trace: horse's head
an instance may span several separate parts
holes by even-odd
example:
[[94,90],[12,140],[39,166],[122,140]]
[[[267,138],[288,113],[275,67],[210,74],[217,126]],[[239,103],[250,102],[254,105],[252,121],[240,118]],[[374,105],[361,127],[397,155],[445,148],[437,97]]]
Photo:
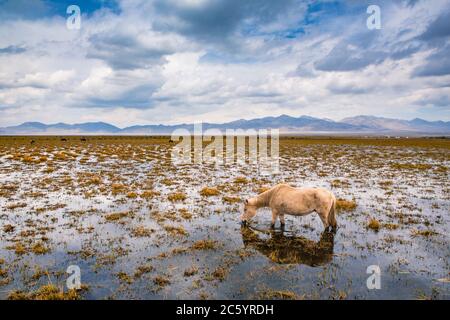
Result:
[[245,200],[244,208],[244,212],[241,216],[241,221],[244,223],[248,222],[249,220],[255,216],[257,211],[256,200],[255,198],[253,198]]

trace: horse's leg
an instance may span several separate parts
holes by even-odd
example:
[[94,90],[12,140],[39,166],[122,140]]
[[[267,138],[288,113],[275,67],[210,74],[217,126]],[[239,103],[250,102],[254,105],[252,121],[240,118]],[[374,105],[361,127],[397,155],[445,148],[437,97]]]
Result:
[[328,219],[328,213],[324,211],[318,211],[318,214],[324,226],[325,230],[327,230],[329,226]]
[[278,214],[277,210],[273,209],[272,208],[272,213],[271,228],[275,228],[275,224],[277,216],[278,216]]
[[283,228],[284,230],[285,224],[285,218],[284,214],[280,214],[279,217],[282,230]]

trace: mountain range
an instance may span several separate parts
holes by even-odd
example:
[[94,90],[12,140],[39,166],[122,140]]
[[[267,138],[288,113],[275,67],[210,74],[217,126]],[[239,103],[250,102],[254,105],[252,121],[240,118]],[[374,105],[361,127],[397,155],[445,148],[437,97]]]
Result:
[[[370,116],[355,116],[336,121],[305,116],[293,117],[285,115],[274,117],[266,117],[248,120],[243,119],[220,124],[210,123],[202,123],[202,131],[213,128],[222,130],[229,129],[279,129],[281,133],[306,133],[310,134],[319,133],[366,134],[375,134],[386,135],[394,134],[405,135],[450,134],[450,121],[427,121],[422,119],[404,120]],[[167,135],[178,129],[186,129],[193,133],[193,124],[165,125],[138,125],[122,128],[103,122],[93,122],[74,124],[57,123],[53,124],[45,124],[38,122],[26,122],[19,125],[0,128],[0,135],[49,135],[112,134],[135,135]]]

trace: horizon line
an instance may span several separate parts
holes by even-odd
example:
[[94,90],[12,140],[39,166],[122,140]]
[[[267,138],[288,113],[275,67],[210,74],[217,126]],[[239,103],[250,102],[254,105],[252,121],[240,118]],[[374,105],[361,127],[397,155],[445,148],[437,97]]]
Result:
[[48,126],[61,124],[70,125],[75,125],[91,123],[101,123],[113,126],[121,130],[131,127],[136,126],[171,126],[188,125],[192,125],[198,123],[222,125],[223,124],[234,122],[242,120],[247,121],[262,119],[267,118],[278,118],[284,116],[286,116],[297,119],[304,117],[307,117],[320,120],[336,122],[341,122],[345,119],[349,118],[362,117],[371,117],[383,119],[393,120],[408,121],[412,121],[417,119],[422,120],[429,122],[450,122],[450,120],[429,120],[422,118],[416,117],[411,119],[399,118],[391,118],[384,116],[366,115],[362,114],[358,115],[345,117],[339,120],[335,120],[328,118],[322,118],[306,115],[294,116],[286,114],[282,114],[277,116],[265,116],[246,119],[242,118],[226,121],[221,123],[215,122],[202,121],[196,122],[186,122],[174,124],[165,124],[161,123],[151,124],[136,124],[130,125],[123,127],[103,121],[97,121],[75,122],[72,123],[64,122],[47,123],[39,121],[27,121],[14,125],[9,125],[1,127],[0,128],[5,128],[18,126],[29,123],[37,123],[42,124]]

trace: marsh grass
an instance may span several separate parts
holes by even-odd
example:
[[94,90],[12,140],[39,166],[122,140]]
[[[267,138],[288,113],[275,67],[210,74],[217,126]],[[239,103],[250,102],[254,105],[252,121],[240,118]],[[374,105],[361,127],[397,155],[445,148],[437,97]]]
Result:
[[65,292],[62,287],[60,288],[52,284],[47,284],[42,286],[36,291],[28,293],[21,291],[13,291],[9,293],[7,299],[10,300],[78,300],[82,298],[77,291],[72,289]]
[[211,276],[216,279],[222,282],[226,277],[228,273],[228,270],[226,268],[219,266],[221,267],[217,267],[212,273]]
[[336,200],[336,209],[339,211],[352,211],[356,209],[357,205],[355,200],[347,200],[339,198],[339,199]]
[[160,287],[164,287],[170,284],[171,282],[169,278],[165,276],[160,275],[153,277],[153,283],[159,286]]
[[213,188],[205,187],[200,191],[200,195],[205,197],[216,196],[220,194],[220,192],[217,188]]
[[132,199],[136,199],[138,196],[139,195],[135,192],[128,192],[126,196],[127,198]]
[[132,236],[137,237],[147,237],[151,236],[151,234],[155,232],[155,230],[147,228],[143,226],[138,226],[134,228],[133,228],[131,232]]
[[116,275],[119,280],[126,283],[130,284],[133,283],[133,278],[126,273],[124,272],[118,272]]
[[118,221],[125,218],[133,217],[134,215],[133,213],[129,212],[119,212],[115,213],[109,214],[105,216],[105,220],[111,222]]
[[197,266],[193,266],[185,270],[183,274],[184,274],[185,277],[190,277],[194,275],[198,274],[199,271]]
[[385,223],[381,226],[384,228],[390,230],[395,230],[399,228],[399,225],[398,224],[390,223]]
[[15,228],[14,226],[10,224],[7,224],[3,226],[3,230],[5,233],[9,233],[14,232]]
[[138,266],[134,274],[135,279],[136,278],[140,278],[143,274],[146,274],[152,272],[154,269],[154,267],[148,264],[144,264],[146,265],[142,265]]
[[25,203],[13,203],[15,204],[8,205],[6,208],[10,210],[14,210],[19,208],[23,208],[27,207],[27,204]]
[[433,168],[433,166],[429,164],[425,164],[401,163],[393,163],[391,165],[393,169],[402,171],[407,170],[415,170],[424,171]]
[[218,242],[210,239],[206,239],[204,240],[199,240],[192,244],[192,249],[197,250],[213,250],[218,248]]
[[379,221],[374,218],[371,218],[369,221],[369,222],[367,226],[368,228],[373,230],[375,231],[379,231],[381,227],[381,225]]
[[234,183],[237,184],[247,184],[248,182],[247,178],[245,177],[238,177],[234,179]]
[[176,192],[168,195],[168,200],[174,202],[183,201],[187,199],[187,197],[185,193],[180,192]]
[[304,299],[300,296],[298,296],[295,292],[287,290],[280,290],[267,289],[260,291],[257,295],[257,299],[266,300],[299,300]]
[[[264,178],[253,168],[230,165],[223,167],[187,165],[175,167],[171,162],[169,137],[90,137],[82,143],[79,138],[69,137],[66,142],[53,137],[32,137],[37,142],[31,147],[29,137],[0,137],[0,199],[3,208],[0,235],[3,247],[8,250],[0,269],[1,298],[12,296],[25,299],[68,298],[68,292],[47,288],[38,293],[46,275],[51,274],[62,280],[65,274],[59,267],[68,261],[85,266],[86,279],[92,282],[93,291],[88,298],[203,298],[230,297],[280,299],[321,298],[328,299],[355,298],[359,289],[357,284],[345,283],[347,276],[352,276],[341,257],[352,256],[355,268],[366,267],[366,249],[383,258],[395,255],[409,261],[408,268],[414,281],[397,280],[395,286],[412,290],[411,284],[419,283],[428,293],[434,279],[442,278],[443,268],[436,253],[446,249],[447,213],[450,190],[447,177],[450,160],[450,139],[366,139],[322,137],[284,137],[280,138],[281,174]],[[268,234],[260,246],[251,247],[241,238],[238,223],[242,200],[255,195],[278,183],[287,183],[297,186],[332,186],[334,193],[346,199],[338,199],[337,207],[343,214],[338,217],[340,227],[331,262],[317,268],[304,268],[305,259],[298,259],[298,251],[310,256],[322,253],[323,246],[317,243],[285,241],[284,246],[274,246]],[[307,238],[320,231],[314,224],[301,219],[288,221],[289,231],[298,236]],[[374,294],[378,298],[411,298],[410,290],[383,290]],[[262,213],[255,223],[267,224],[271,217]],[[83,246],[76,250],[69,249],[74,236]],[[262,291],[254,288],[256,281],[273,288]],[[419,272],[425,263],[429,266],[429,273]],[[411,251],[411,245],[418,241],[424,244]],[[368,219],[368,212],[378,219],[372,223]],[[238,272],[246,275],[235,283]],[[163,280],[152,281],[158,273]],[[386,288],[393,283],[388,278]],[[104,290],[106,283],[112,291]],[[373,235],[372,230],[383,231]],[[164,287],[164,293],[156,292]],[[258,265],[255,273],[254,262]]]
[[159,192],[151,190],[147,190],[143,191],[140,195],[141,198],[145,199],[149,199],[159,196],[160,194]]
[[421,236],[424,237],[428,237],[433,236],[438,234],[438,233],[434,231],[429,229],[425,230],[417,230],[415,229],[411,231],[413,237]]
[[0,278],[6,278],[8,275],[8,271],[6,269],[2,269],[0,266]]
[[224,202],[232,204],[234,203],[238,203],[242,201],[239,197],[225,196],[222,199]]
[[47,247],[41,242],[37,242],[31,247],[31,251],[36,254],[41,255],[45,254],[51,251],[50,250],[48,247]]
[[6,249],[14,251],[16,255],[23,255],[27,253],[28,251],[26,247],[20,242],[16,242],[15,244],[11,246],[7,246]]
[[183,226],[178,226],[166,225],[165,227],[164,225],[164,230],[170,234],[174,236],[187,236],[188,234],[188,233]]
[[188,220],[192,219],[193,216],[191,212],[189,212],[186,208],[183,208],[179,209],[179,212],[182,218]]

